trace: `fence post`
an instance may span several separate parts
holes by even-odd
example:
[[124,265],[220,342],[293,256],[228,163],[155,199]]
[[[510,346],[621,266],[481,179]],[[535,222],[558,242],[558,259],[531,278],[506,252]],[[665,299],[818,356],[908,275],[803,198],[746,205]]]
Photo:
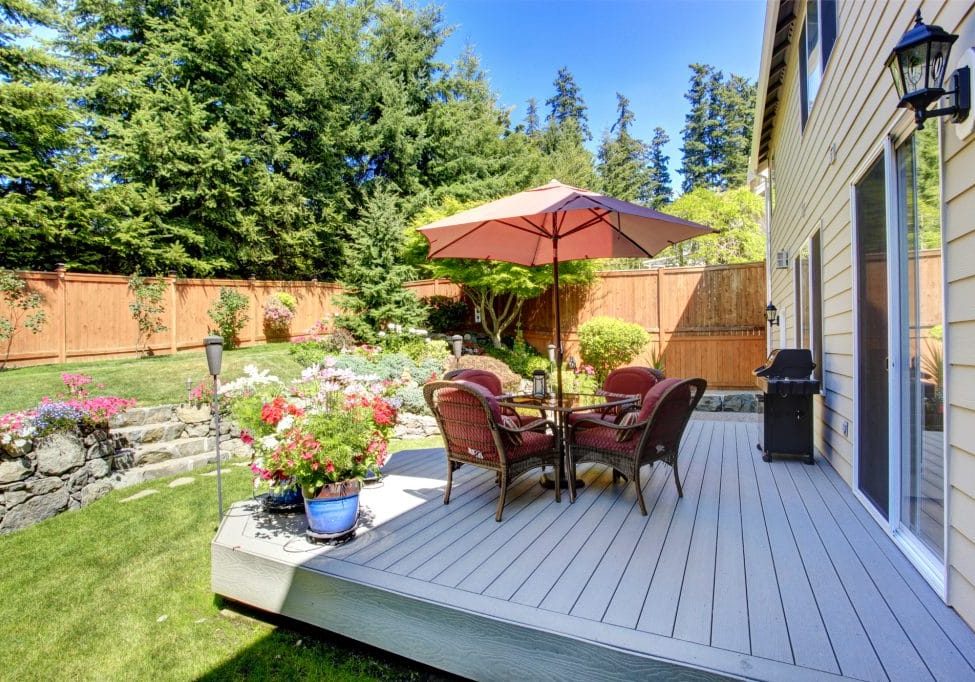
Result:
[[55,270],[58,277],[57,295],[57,299],[55,307],[56,313],[56,326],[58,329],[58,362],[62,363],[66,362],[67,331],[66,318],[66,265],[63,263],[58,263]]
[[172,271],[168,273],[167,280],[169,291],[169,325],[168,325],[170,340],[170,353],[174,355],[177,351],[177,331],[176,327],[178,319],[176,309],[177,302],[176,289],[176,273]]

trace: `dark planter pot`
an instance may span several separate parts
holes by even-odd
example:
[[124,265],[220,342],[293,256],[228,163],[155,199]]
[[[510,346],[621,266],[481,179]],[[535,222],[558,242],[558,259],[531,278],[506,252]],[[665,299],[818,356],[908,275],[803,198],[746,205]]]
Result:
[[302,504],[302,493],[300,487],[295,484],[285,485],[272,486],[268,493],[264,494],[261,498],[261,502],[264,510],[273,513],[278,513],[293,512],[299,510]]
[[357,479],[327,485],[310,498],[306,493],[304,499],[305,511],[310,530],[315,533],[323,535],[336,536],[352,531],[358,522],[360,483]]

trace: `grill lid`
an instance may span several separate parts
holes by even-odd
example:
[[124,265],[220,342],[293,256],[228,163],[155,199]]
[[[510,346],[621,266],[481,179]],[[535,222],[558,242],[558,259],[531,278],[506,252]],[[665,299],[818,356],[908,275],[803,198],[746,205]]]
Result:
[[753,374],[757,377],[769,377],[797,379],[808,379],[816,366],[812,359],[812,355],[810,349],[777,349],[772,351],[764,365],[754,369]]

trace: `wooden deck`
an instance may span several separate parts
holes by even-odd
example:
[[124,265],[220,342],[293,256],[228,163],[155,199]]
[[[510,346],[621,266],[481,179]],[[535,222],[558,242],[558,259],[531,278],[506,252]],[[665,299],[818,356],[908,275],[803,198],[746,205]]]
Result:
[[975,635],[951,609],[947,608],[875,523],[827,463],[763,462],[755,446],[761,440],[761,422],[693,419],[682,444],[680,466],[686,496],[678,501],[669,468],[658,463],[643,485],[650,516],[641,517],[631,485],[612,485],[608,470],[598,466],[579,469],[587,484],[573,505],[540,488],[532,472],[514,483],[502,524],[493,520],[497,491],[492,473],[466,466],[457,471],[450,506],[441,504],[445,467],[441,450],[401,452],[386,466],[383,486],[363,491],[363,526],[354,541],[335,548],[308,544],[303,538],[304,516],[268,517],[246,502],[233,506],[212,543],[214,592],[261,609],[290,616],[466,677],[481,679],[710,679],[723,676],[771,680],[975,680]]

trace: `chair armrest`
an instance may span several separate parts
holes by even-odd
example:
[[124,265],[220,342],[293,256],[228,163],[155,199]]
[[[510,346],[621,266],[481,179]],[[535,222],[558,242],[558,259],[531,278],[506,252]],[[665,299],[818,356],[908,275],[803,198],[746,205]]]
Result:
[[554,435],[556,426],[553,421],[545,419],[539,419],[518,427],[508,427],[500,423],[497,425],[500,430],[511,433],[522,433],[530,431],[538,431],[540,427],[550,427]]
[[604,427],[619,431],[641,428],[645,428],[647,424],[647,420],[628,425],[620,425],[600,419],[590,418],[583,418],[569,425],[570,434],[580,428],[599,427]]

